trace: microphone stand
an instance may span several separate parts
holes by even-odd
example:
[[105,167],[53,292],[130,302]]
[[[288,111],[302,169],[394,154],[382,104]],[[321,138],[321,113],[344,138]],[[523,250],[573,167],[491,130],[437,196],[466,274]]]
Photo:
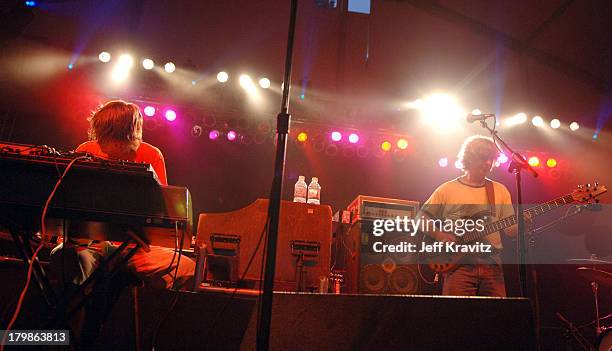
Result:
[[257,327],[256,351],[267,351],[269,347],[269,342],[272,311],[273,290],[275,270],[280,212],[287,142],[291,117],[288,112],[289,96],[291,81],[292,60],[297,11],[297,0],[292,0],[291,5],[286,56],[285,62],[284,83],[281,107],[281,111],[277,116],[277,133],[275,166],[268,211],[268,230],[265,251],[265,268],[262,297],[259,307],[260,316]]
[[517,242],[518,248],[517,248],[519,259],[519,277],[521,296],[527,298],[526,246],[525,235],[525,223],[523,215],[522,187],[521,180],[521,171],[524,169],[528,170],[536,178],[538,174],[528,163],[522,155],[516,152],[511,148],[499,137],[495,129],[495,121],[494,128],[490,128],[484,120],[481,120],[480,123],[482,127],[488,130],[497,146],[501,145],[511,156],[511,160],[508,171],[514,173],[516,180],[517,210],[516,209],[517,225],[517,234],[518,238]]

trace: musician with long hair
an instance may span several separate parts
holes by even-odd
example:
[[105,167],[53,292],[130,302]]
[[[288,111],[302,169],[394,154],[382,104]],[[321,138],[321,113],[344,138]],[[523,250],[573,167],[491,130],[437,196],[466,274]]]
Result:
[[[427,218],[458,221],[467,218],[486,217],[490,219],[500,219],[513,215],[514,211],[509,191],[504,185],[486,178],[493,168],[499,154],[496,146],[491,138],[480,136],[473,136],[466,139],[461,148],[458,157],[463,167],[464,174],[458,178],[445,182],[436,189],[422,207],[422,214]],[[476,296],[506,296],[505,282],[501,262],[502,241],[500,231],[488,235],[480,240],[491,251],[467,256],[457,267],[443,274],[443,295]],[[453,232],[443,231],[438,229],[426,233],[439,242],[448,243],[458,243],[460,235]],[[506,229],[505,234],[512,237],[516,236],[516,225]]]

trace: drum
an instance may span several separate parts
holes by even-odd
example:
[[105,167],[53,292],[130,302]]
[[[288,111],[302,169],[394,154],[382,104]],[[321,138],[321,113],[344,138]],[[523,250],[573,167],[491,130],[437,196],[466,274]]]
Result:
[[600,336],[599,341],[598,339],[597,351],[612,351],[612,328],[603,328],[603,332]]

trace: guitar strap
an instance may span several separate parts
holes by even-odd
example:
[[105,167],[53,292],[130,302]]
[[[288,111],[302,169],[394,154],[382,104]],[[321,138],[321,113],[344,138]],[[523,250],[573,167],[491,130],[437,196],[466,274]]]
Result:
[[488,202],[490,207],[491,216],[496,218],[496,214],[495,197],[493,183],[490,179],[485,179],[485,187],[487,195]]

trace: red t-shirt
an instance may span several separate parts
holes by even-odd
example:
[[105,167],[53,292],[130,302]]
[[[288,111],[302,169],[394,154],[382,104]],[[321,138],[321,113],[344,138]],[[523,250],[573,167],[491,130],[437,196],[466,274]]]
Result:
[[[157,175],[159,180],[162,185],[168,185],[167,180],[165,163],[163,155],[158,148],[145,142],[141,142],[140,146],[136,151],[134,159],[128,161],[151,164]],[[104,152],[103,152],[98,142],[94,141],[88,141],[78,146],[76,150],[78,152],[86,152],[104,158],[112,158]]]

